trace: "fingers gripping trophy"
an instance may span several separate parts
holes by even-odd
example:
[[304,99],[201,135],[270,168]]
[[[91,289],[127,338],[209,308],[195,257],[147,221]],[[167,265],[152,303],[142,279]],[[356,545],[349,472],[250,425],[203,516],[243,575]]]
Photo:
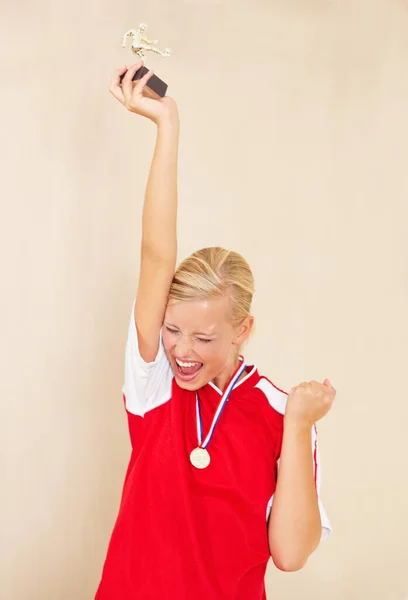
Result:
[[[170,48],[166,48],[162,51],[156,47],[158,40],[149,40],[146,36],[147,24],[141,23],[138,29],[131,29],[124,33],[122,47],[126,47],[128,38],[132,38],[131,48],[132,52],[144,60],[144,52],[153,52],[163,57],[168,57],[172,54]],[[166,94],[168,85],[153,73],[143,89],[143,95],[156,99],[163,98]],[[140,81],[149,71],[143,64],[134,74],[132,81]]]

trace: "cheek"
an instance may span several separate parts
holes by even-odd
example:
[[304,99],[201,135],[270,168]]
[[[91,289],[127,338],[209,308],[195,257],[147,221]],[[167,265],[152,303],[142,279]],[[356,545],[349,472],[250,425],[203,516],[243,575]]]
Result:
[[212,358],[216,355],[216,351],[214,345],[212,344],[204,344],[197,342],[195,349],[196,354],[206,363],[210,362]]
[[174,345],[173,336],[168,332],[164,330],[162,332],[162,339],[165,350],[167,353]]
[[202,359],[205,364],[209,366],[219,366],[224,364],[228,356],[228,352],[220,342],[201,345],[197,349],[197,353]]

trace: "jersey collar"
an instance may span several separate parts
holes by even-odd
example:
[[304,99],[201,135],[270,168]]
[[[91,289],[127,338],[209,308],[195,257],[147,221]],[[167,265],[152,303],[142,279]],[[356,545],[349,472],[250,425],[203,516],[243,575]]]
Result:
[[[247,365],[247,372],[246,376],[241,379],[235,386],[230,395],[234,395],[237,393],[243,393],[248,390],[255,386],[258,382],[260,378],[257,369],[255,365]],[[222,397],[223,391],[211,381],[204,387],[209,388],[209,392],[211,395],[215,392],[218,396]]]

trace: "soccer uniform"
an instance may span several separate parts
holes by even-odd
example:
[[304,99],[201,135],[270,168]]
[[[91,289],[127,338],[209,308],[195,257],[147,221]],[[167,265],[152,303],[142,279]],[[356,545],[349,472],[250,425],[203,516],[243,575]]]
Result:
[[[125,478],[119,512],[111,537],[96,600],[265,600],[264,576],[269,556],[267,524],[276,485],[283,432],[283,423],[287,394],[258,373],[255,366],[247,367],[247,374],[234,386],[207,447],[212,460],[207,468],[199,469],[192,465],[189,458],[191,451],[198,446],[197,435],[196,392],[181,389],[176,382],[160,336],[160,345],[155,361],[147,364],[140,356],[132,308],[126,350],[123,394],[128,420],[132,451]],[[204,438],[209,430],[223,393],[211,382],[198,390]],[[312,431],[315,481],[322,523],[322,538],[330,533],[331,527],[320,499],[320,465],[315,426]]]

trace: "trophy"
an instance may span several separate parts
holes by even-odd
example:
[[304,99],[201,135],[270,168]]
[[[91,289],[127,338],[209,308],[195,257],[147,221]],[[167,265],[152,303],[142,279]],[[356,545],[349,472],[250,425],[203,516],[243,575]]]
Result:
[[[122,47],[126,47],[127,38],[131,36],[132,40],[131,51],[144,59],[144,52],[151,51],[163,57],[167,57],[171,55],[171,50],[167,47],[163,52],[154,46],[158,43],[158,40],[148,40],[145,35],[147,28],[147,24],[141,23],[138,30],[131,29],[124,34],[123,39]],[[143,93],[144,95],[154,99],[159,99],[165,96],[168,86],[167,84],[154,74],[145,85]],[[142,78],[149,70],[143,65],[135,74],[132,80],[136,81]]]

